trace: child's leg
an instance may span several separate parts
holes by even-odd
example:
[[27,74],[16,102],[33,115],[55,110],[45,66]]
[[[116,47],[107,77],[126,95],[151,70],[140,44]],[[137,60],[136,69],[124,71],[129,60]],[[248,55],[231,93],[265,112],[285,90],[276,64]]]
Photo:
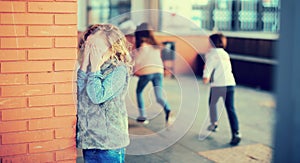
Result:
[[163,84],[162,86],[163,80],[163,74],[157,73],[156,75],[155,73],[152,81],[154,89],[157,102],[162,106],[166,114],[166,121],[168,121],[169,115],[171,110],[169,105],[163,96],[162,90],[163,92]]
[[150,80],[151,75],[142,75],[144,76],[140,76],[137,84],[136,92],[137,100],[139,111],[141,117],[146,117],[145,109],[144,105],[144,101],[143,96],[142,94],[144,89]]
[[234,86],[228,86],[227,88],[225,100],[225,104],[229,120],[232,133],[233,134],[234,134],[238,133],[239,129],[239,124],[237,116],[235,111],[234,104]]
[[210,119],[212,125],[216,125],[218,120],[217,113],[217,107],[216,107],[219,97],[220,99],[219,89],[215,87],[212,87],[210,90],[209,103]]
[[157,102],[166,110],[170,110],[168,103],[166,101],[163,96],[163,88],[162,84],[163,80],[163,75],[158,73],[156,74],[154,74],[154,76],[152,80],[153,85],[154,89]]

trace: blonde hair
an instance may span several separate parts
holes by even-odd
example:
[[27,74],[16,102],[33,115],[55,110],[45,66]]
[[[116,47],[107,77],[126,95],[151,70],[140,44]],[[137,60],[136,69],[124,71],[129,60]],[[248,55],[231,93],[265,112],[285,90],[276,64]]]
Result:
[[112,63],[116,65],[121,63],[122,62],[126,64],[127,66],[131,67],[132,61],[129,50],[131,46],[126,39],[123,33],[115,26],[111,24],[96,24],[88,27],[88,28],[82,35],[79,41],[78,48],[78,54],[79,52],[78,59],[78,60],[80,64],[85,50],[85,44],[89,36],[101,31],[106,39],[107,43],[109,47],[109,51],[111,52],[109,59],[113,62]]

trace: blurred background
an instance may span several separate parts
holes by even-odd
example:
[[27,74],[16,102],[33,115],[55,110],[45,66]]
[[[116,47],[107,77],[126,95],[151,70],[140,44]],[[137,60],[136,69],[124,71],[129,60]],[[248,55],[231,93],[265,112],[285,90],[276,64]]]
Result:
[[[187,0],[183,2],[179,0],[84,0],[78,0],[78,28],[79,34],[89,25],[97,23],[112,23],[120,27],[127,36],[128,40],[133,43],[133,34],[136,26],[143,22],[147,22],[151,24],[156,31],[157,39],[162,42],[171,44],[174,52],[174,57],[169,57],[165,62],[171,73],[180,74],[185,74],[190,73],[189,68],[191,68],[196,76],[202,78],[203,63],[203,54],[207,52],[209,43],[208,42],[207,36],[214,32],[222,32],[228,39],[228,44],[226,49],[231,55],[233,70],[238,84],[260,89],[273,91],[273,87],[274,69],[277,64],[274,51],[279,36],[280,24],[280,0]],[[188,63],[189,67],[185,66],[184,62]]]

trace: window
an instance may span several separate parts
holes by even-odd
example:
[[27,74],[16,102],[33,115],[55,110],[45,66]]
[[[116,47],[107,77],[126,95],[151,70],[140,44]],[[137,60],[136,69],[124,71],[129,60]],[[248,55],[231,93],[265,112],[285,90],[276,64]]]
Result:
[[99,23],[107,23],[113,18],[123,14],[126,13],[130,12],[131,5],[130,0],[88,0],[88,8],[87,6],[88,14],[88,19],[87,21],[88,25]]
[[[196,25],[202,29],[208,30],[231,31],[262,31],[267,32],[278,33],[279,29],[279,24],[280,2],[279,0],[192,0],[183,2],[179,0],[172,0],[172,2],[169,0],[160,0],[161,9],[168,12],[174,13],[179,13],[192,21]],[[164,15],[160,18],[162,23],[168,22]]]

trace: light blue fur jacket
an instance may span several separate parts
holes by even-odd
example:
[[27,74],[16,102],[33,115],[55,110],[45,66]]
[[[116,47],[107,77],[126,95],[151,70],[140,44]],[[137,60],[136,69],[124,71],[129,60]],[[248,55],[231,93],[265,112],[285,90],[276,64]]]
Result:
[[76,134],[77,148],[86,149],[103,149],[101,150],[116,149],[125,147],[129,144],[128,125],[128,118],[125,101],[125,97],[128,85],[129,75],[127,66],[123,64],[115,65],[111,62],[107,62],[102,66],[100,71],[94,73],[87,71],[86,73],[79,69],[77,73],[77,98],[78,102],[77,111],[77,130]]

